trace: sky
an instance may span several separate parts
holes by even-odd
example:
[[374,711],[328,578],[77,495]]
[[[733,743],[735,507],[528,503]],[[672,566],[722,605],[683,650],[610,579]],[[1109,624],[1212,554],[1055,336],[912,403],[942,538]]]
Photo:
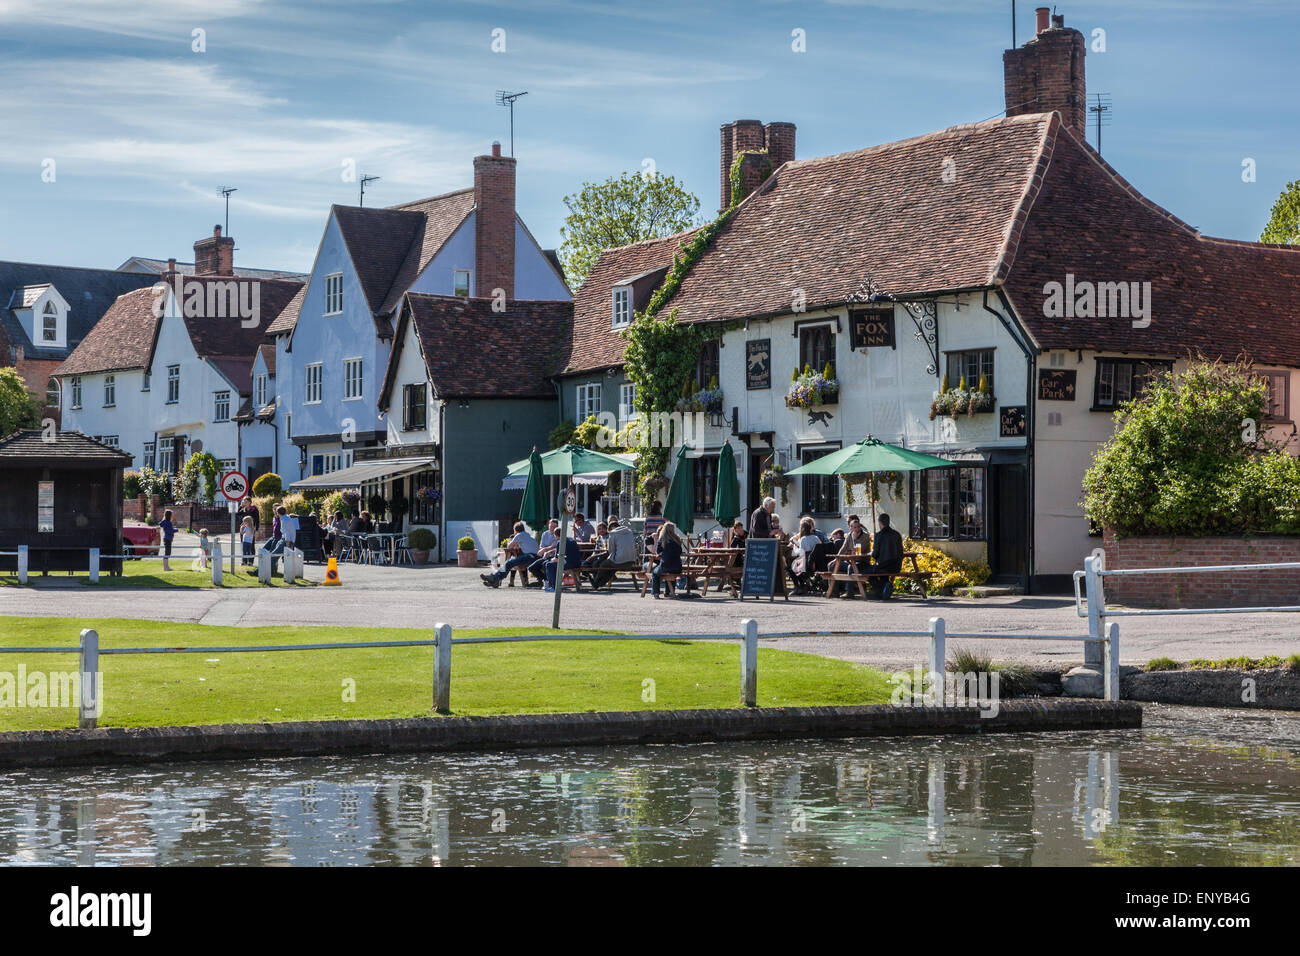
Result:
[[[238,265],[309,272],[332,203],[356,204],[357,186],[347,171],[381,177],[367,188],[366,205],[396,204],[472,185],[472,159],[498,139],[509,153],[509,112],[493,102],[496,90],[527,91],[514,112],[518,211],[544,248],[559,245],[565,196],[624,171],[652,168],[679,178],[711,215],[719,202],[719,125],[738,118],[795,122],[799,159],[837,153],[994,117],[1003,111],[1002,51],[1011,45],[1011,0],[882,0],[555,2],[288,2],[284,0],[0,0],[0,259],[112,268],[134,255],[192,261],[192,244],[226,219],[221,187],[235,187],[228,216]],[[1300,99],[1294,95],[1300,3],[1290,0],[1090,0],[1056,7],[1088,40],[1088,92],[1110,93],[1112,124],[1102,129],[1104,157],[1144,194],[1208,235],[1257,240],[1280,189],[1300,176]],[[1035,3],[1019,0],[1017,42],[1032,36]],[[1244,161],[1253,160],[1254,182],[1243,181]]]

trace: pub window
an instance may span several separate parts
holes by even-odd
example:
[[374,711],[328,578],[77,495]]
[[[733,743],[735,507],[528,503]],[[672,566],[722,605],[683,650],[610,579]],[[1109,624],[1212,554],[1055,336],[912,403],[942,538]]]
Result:
[[802,328],[799,334],[800,359],[799,369],[809,368],[816,373],[822,371],[828,363],[834,365],[834,348],[833,327],[828,324]]
[[214,422],[228,422],[230,418],[230,391],[221,391],[215,393],[214,410]]
[[1275,371],[1271,370],[1261,373],[1267,387],[1267,401],[1265,413],[1265,419],[1271,421],[1289,421],[1289,373],[1285,371]]
[[58,339],[58,309],[54,302],[47,302],[44,308],[43,315],[43,322],[42,337],[43,341],[56,342]]
[[180,365],[169,365],[167,368],[167,403],[171,404],[179,402],[180,383]]
[[158,471],[167,474],[175,473],[175,439],[171,437],[161,438],[159,444],[159,460]]
[[403,385],[403,431],[409,431],[424,430],[427,426],[427,387],[425,382]]
[[409,477],[409,505],[408,520],[410,525],[436,525],[439,521],[439,503],[422,496],[419,492],[423,489],[436,487],[434,471],[423,471]]
[[80,375],[72,377],[71,398],[71,409],[82,409],[82,384]]
[[255,410],[259,410],[266,405],[267,387],[267,377],[265,373],[259,373],[256,377],[254,406],[255,404]]
[[1098,358],[1096,364],[1093,410],[1111,411],[1118,408],[1128,401],[1141,395],[1146,386],[1157,376],[1172,369],[1172,362],[1162,361]]
[[344,400],[354,400],[363,398],[363,358],[357,358],[345,359],[344,364],[345,381],[344,386]]
[[46,406],[57,408],[60,404],[60,393],[58,380],[51,377],[47,382],[45,401]]
[[143,443],[143,449],[142,462],[144,466],[152,469],[156,467],[156,461],[155,442],[150,441]]
[[715,340],[704,343],[701,349],[697,362],[695,381],[700,389],[709,388],[714,379],[720,379],[720,343]]
[[957,389],[964,377],[968,389],[973,390],[978,389],[982,378],[986,381],[987,388],[989,395],[995,395],[994,362],[994,349],[949,352],[946,356],[947,361],[946,372],[950,388]]
[[625,327],[631,323],[631,291],[629,287],[619,287],[612,290],[612,327],[616,329]]
[[636,383],[622,383],[620,387],[619,420],[621,426],[636,415],[635,403],[636,391]]
[[327,315],[340,314],[343,310],[343,277],[341,273],[337,273],[325,276],[325,305],[323,314]]
[[304,404],[319,404],[322,400],[323,363],[314,363],[304,366],[305,382]]
[[115,407],[115,375],[106,375],[104,383],[104,407]]
[[[800,478],[802,489],[802,513],[817,516],[838,516],[840,511],[839,502],[840,477],[833,475],[827,476],[805,475]],[[801,450],[801,464],[806,465],[838,449],[836,446]]]
[[602,387],[600,383],[589,383],[576,386],[575,421],[579,423],[583,422],[590,416],[599,414],[601,407],[601,395]]
[[716,490],[719,459],[716,455],[704,455],[693,460],[694,476],[694,513],[698,515],[708,515],[712,513]]
[[933,469],[910,473],[910,534],[913,538],[931,540],[986,540],[985,468],[981,467],[960,467],[948,469]]

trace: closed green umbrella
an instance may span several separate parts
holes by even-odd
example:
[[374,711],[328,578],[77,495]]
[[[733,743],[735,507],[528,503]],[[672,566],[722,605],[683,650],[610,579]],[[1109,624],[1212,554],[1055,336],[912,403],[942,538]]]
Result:
[[528,461],[527,479],[520,511],[520,519],[533,529],[538,531],[545,527],[550,515],[542,461],[535,446]]
[[713,510],[714,517],[723,528],[728,528],[739,513],[739,492],[734,452],[729,443],[725,443],[720,450]]
[[694,465],[687,459],[688,447],[683,445],[677,456],[677,463],[663,511],[665,520],[674,523],[682,532],[691,533],[694,525]]
[[[954,462],[884,443],[869,436],[860,442],[826,455],[787,473],[792,476],[805,475],[835,475],[869,473],[896,471],[917,471],[943,467],[954,467]],[[872,532],[876,523],[875,512],[875,502],[872,498]]]

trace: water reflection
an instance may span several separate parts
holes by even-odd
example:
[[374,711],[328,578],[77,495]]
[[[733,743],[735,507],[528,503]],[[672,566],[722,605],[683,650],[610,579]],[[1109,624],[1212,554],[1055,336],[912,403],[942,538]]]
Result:
[[1300,801],[1300,722],[1288,715],[1152,708],[1142,731],[1070,734],[679,746],[471,755],[466,754],[201,764],[0,775],[0,858],[11,863],[317,865],[385,864],[716,865],[1055,865],[1089,863],[1186,864],[1295,864],[1300,861],[1296,816]]

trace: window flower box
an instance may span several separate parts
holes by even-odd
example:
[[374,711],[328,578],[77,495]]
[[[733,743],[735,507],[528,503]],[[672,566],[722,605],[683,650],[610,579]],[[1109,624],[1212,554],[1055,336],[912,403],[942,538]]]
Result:
[[946,378],[943,387],[935,396],[931,404],[929,417],[932,421],[937,417],[955,417],[962,414],[969,416],[986,413],[992,413],[996,407],[996,399],[988,390],[986,383],[982,380],[978,389],[967,389],[964,378],[956,389],[948,389]]
[[678,400],[676,407],[677,411],[684,414],[698,412],[709,414],[721,413],[723,406],[723,394],[721,388],[708,388],[696,391]]
[[806,372],[793,378],[784,401],[788,408],[812,408],[820,406],[838,404],[839,385],[836,379],[821,372]]

